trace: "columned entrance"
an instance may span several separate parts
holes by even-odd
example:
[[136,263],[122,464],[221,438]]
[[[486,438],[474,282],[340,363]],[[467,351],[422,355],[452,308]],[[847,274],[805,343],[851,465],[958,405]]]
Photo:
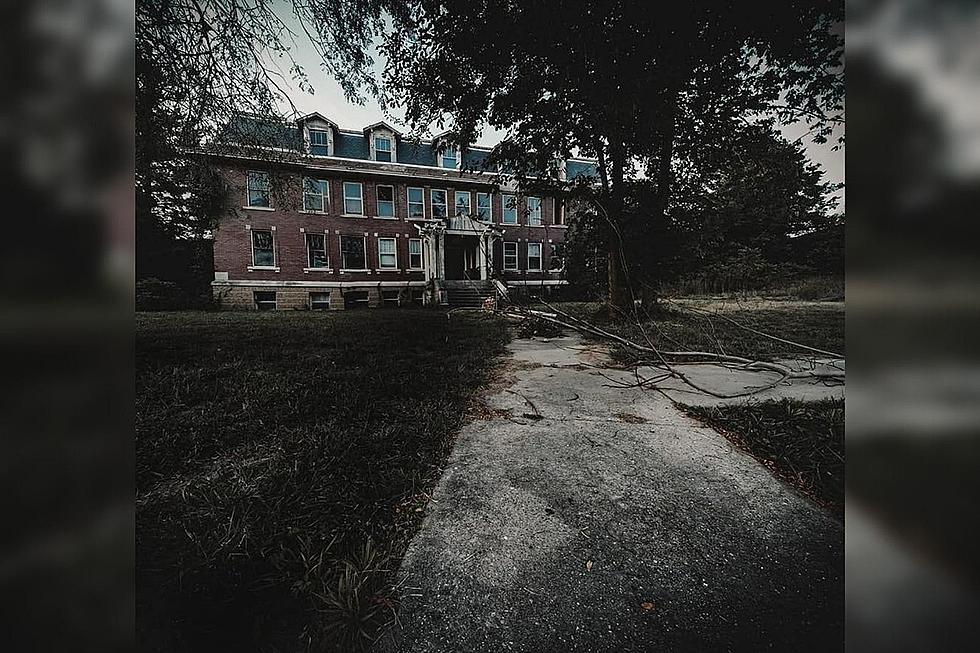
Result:
[[469,236],[446,234],[445,239],[444,261],[445,265],[445,280],[478,280],[485,277],[481,272],[479,250],[481,237],[475,235]]
[[415,224],[423,241],[423,250],[425,254],[426,302],[445,305],[450,299],[446,292],[447,288],[469,288],[473,290],[493,288],[489,281],[493,276],[492,249],[494,240],[502,236],[502,232],[489,225],[464,215],[444,220],[427,220]]

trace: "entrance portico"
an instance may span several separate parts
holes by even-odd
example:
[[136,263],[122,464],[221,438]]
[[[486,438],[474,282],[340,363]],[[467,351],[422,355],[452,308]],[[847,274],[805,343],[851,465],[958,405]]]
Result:
[[458,216],[453,218],[420,222],[416,226],[422,238],[425,256],[425,274],[430,297],[428,301],[446,304],[444,288],[464,282],[487,282],[493,275],[491,254],[494,240],[502,236],[502,232],[491,225],[473,219],[467,216]]

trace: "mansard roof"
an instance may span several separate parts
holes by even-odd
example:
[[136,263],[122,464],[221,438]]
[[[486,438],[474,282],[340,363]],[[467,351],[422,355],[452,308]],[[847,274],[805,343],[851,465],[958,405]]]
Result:
[[[397,163],[438,167],[438,140],[449,132],[444,132],[427,141],[405,138],[389,124],[383,121],[375,123],[357,131],[339,128],[334,122],[316,111],[294,121],[272,119],[250,114],[239,114],[232,117],[217,137],[217,143],[232,144],[305,152],[302,125],[312,119],[322,120],[333,127],[335,132],[333,156],[340,158],[371,160],[369,136],[370,130],[382,126],[398,135]],[[485,170],[484,162],[493,148],[476,145],[463,148],[463,168],[474,170]],[[566,179],[571,180],[577,177],[596,176],[596,163],[585,159],[569,159],[566,163]]]

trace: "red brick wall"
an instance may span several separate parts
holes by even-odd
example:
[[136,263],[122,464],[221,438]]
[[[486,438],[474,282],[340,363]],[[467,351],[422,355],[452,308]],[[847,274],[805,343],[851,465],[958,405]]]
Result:
[[[313,176],[330,181],[330,203],[326,215],[302,212],[302,186],[300,173],[274,173],[272,180],[272,211],[246,209],[246,169],[262,169],[257,165],[253,167],[227,168],[226,172],[232,190],[231,211],[216,229],[214,240],[214,270],[226,273],[231,280],[306,281],[390,281],[423,280],[422,272],[408,272],[408,239],[419,237],[413,222],[407,219],[407,187],[423,187],[426,217],[432,217],[430,189],[446,189],[450,213],[454,204],[453,191],[470,190],[472,210],[477,210],[476,194],[488,189],[462,180],[450,182],[423,180],[415,182],[399,177],[386,178],[373,175],[319,171]],[[542,197],[542,227],[526,226],[526,200],[519,198],[518,225],[502,225],[501,193],[494,191],[492,199],[494,224],[505,231],[504,240],[519,240],[519,266],[526,269],[526,241],[543,242],[543,267],[547,267],[550,254],[549,242],[561,242],[564,238],[565,228],[553,226],[554,202],[551,197]],[[274,229],[274,242],[278,272],[267,270],[247,270],[252,263],[250,234],[247,225],[254,229]],[[340,234],[349,235],[366,235],[366,264],[371,273],[340,273]],[[332,272],[305,271],[307,256],[304,232],[327,233],[327,251]],[[364,218],[343,216],[343,181],[361,181]],[[399,272],[379,272],[377,237],[395,237]],[[377,218],[376,188],[377,184],[394,185],[395,219]],[[507,278],[558,278],[553,273],[511,274]],[[497,242],[494,254],[495,270],[502,271],[502,246]]]

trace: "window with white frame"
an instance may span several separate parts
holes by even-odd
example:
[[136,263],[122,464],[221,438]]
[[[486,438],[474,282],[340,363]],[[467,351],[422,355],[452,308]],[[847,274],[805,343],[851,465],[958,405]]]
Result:
[[344,198],[344,213],[347,215],[363,215],[362,183],[358,182],[344,182],[343,186]]
[[447,191],[434,189],[430,191],[433,217],[436,218],[447,218]]
[[356,236],[340,235],[341,253],[341,265],[343,270],[362,270],[366,269],[365,251],[365,241],[363,236]]
[[564,243],[553,243],[550,248],[551,252],[549,264],[549,271],[554,272],[559,272],[565,269],[565,258]]
[[253,299],[256,310],[276,310],[277,306],[277,299],[275,291],[253,291]]
[[459,158],[458,150],[454,148],[449,148],[441,152],[440,157],[440,167],[445,168],[454,169],[458,168]]
[[424,219],[425,215],[424,202],[424,192],[422,188],[414,187],[407,188],[408,212],[409,219],[416,218]]
[[379,136],[374,138],[375,146],[375,158],[377,161],[390,162],[393,160],[392,153],[392,138],[385,136]]
[[423,258],[422,239],[409,239],[409,268],[415,270],[419,270],[423,269]]
[[247,185],[247,205],[250,207],[270,207],[270,190],[269,175],[267,172],[253,171],[248,171],[246,183]]
[[396,238],[378,238],[379,264],[380,269],[390,270],[397,268],[397,261]]
[[517,207],[516,196],[505,194],[502,197],[503,216],[501,221],[505,224],[517,224]]
[[554,213],[554,225],[565,225],[565,204],[563,200],[556,198],[553,199]]
[[253,267],[262,267],[271,268],[275,267],[274,236],[272,230],[251,230],[252,258],[252,263]]
[[528,226],[540,226],[542,223],[542,219],[541,198],[533,197],[527,197]]
[[394,217],[395,213],[394,204],[394,187],[389,185],[376,185],[377,201],[377,217]]
[[329,310],[330,306],[330,292],[314,291],[309,293],[310,310]]
[[483,222],[492,222],[492,216],[491,193],[481,193],[477,192],[477,219]]
[[326,246],[326,238],[325,234],[319,233],[307,233],[305,238],[307,247],[308,259],[308,269],[324,269],[329,267]]
[[329,156],[329,135],[327,131],[321,130],[309,129],[310,149],[310,153],[316,156]]
[[515,242],[503,242],[503,262],[505,270],[518,270],[518,257],[517,250],[519,245]]
[[529,242],[527,245],[527,269],[530,271],[540,271],[542,262],[542,253],[541,255],[542,245],[540,242]]
[[329,204],[329,181],[310,178],[304,178],[303,182],[304,196],[303,206],[305,211],[317,212],[321,213],[326,211]]
[[462,216],[468,216],[471,212],[471,193],[468,191],[455,191],[455,214],[457,217]]

